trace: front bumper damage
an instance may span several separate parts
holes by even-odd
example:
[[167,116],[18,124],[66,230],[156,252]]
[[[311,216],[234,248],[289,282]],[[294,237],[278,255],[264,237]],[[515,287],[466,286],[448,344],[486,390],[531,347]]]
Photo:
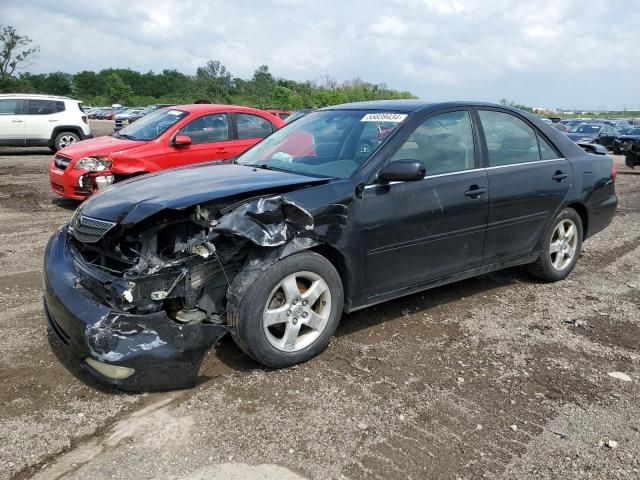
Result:
[[[207,350],[228,332],[224,326],[205,322],[191,323],[179,323],[170,318],[165,311],[143,314],[130,314],[116,310],[98,300],[81,285],[71,252],[67,247],[67,229],[62,227],[50,240],[46,250],[44,274],[45,293],[44,298],[45,315],[51,329],[81,362],[82,367],[89,373],[103,382],[115,385],[124,390],[154,390],[188,388],[196,384],[198,371]],[[115,378],[105,376],[87,363],[87,359],[92,359],[117,367],[132,369],[133,373],[126,378]]]
[[[110,222],[82,218],[81,211],[77,212],[69,226],[62,227],[50,240],[46,250],[44,270],[45,293],[44,298],[45,313],[51,329],[82,363],[84,369],[100,380],[126,390],[155,390],[193,387],[196,383],[199,369],[206,352],[228,332],[225,315],[228,308],[237,304],[259,274],[279,259],[301,250],[311,248],[333,237],[346,223],[346,205],[334,205],[316,216],[281,196],[247,199],[223,208],[195,206],[191,211],[167,211],[149,221],[142,230],[136,226],[128,229]],[[110,262],[115,256],[126,260],[133,251],[139,256],[117,274]],[[107,245],[110,249],[105,258],[91,256]],[[103,239],[96,241],[96,228],[104,228]],[[184,222],[189,222],[191,230],[182,227]],[[128,246],[127,241],[134,242],[135,248]]]

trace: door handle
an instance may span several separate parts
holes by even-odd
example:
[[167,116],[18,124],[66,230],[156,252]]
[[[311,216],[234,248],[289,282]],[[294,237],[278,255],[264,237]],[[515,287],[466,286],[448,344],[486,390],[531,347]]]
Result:
[[56,122],[59,120],[55,119],[50,119],[47,121],[52,122]]
[[567,178],[568,176],[569,175],[559,170],[551,177],[555,180],[559,182],[560,182]]
[[13,123],[23,123],[23,120],[12,120]]
[[473,198],[471,199],[476,199],[487,191],[485,187],[481,187],[477,185],[471,185],[468,190],[464,192],[464,195]]
[[217,148],[217,152],[220,153],[229,153],[230,150],[226,148],[222,147],[218,147],[220,148]]

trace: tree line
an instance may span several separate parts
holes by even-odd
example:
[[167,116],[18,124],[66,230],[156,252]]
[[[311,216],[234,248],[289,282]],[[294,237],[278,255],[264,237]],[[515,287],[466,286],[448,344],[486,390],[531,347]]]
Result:
[[72,74],[59,71],[45,74],[15,73],[20,69],[24,70],[39,48],[29,36],[19,34],[13,26],[0,24],[0,93],[39,93],[74,97],[89,105],[103,106],[115,103],[140,106],[157,103],[169,103],[184,104],[200,100],[207,100],[213,103],[221,103],[247,105],[262,108],[281,108],[294,109],[306,107],[318,107],[348,102],[369,100],[415,98],[410,92],[389,89],[385,84],[372,84],[357,78],[340,84],[326,75],[316,82],[301,82],[274,77],[266,65],[259,66],[250,79],[235,78],[221,62],[213,60],[198,68],[195,75],[188,75],[175,70],[166,69],[159,73],[152,72],[142,73],[130,69],[110,68],[96,72],[87,70]]
[[175,70],[164,70],[159,73],[151,72],[143,73],[129,69],[108,68],[98,72],[84,71],[74,74],[59,72],[36,74],[25,72],[18,75],[0,77],[0,93],[38,93],[69,96],[82,100],[85,104],[100,106],[116,103],[143,106],[156,103],[189,103],[203,99],[216,103],[248,105],[260,108],[278,108],[295,109],[313,106],[318,107],[356,101],[387,99],[416,98],[409,92],[390,89],[384,84],[372,84],[358,78],[340,83],[326,76],[318,80],[302,82],[275,77],[266,65],[257,68],[250,79],[235,77],[218,61],[209,61],[206,65],[197,69],[195,75],[188,75]]

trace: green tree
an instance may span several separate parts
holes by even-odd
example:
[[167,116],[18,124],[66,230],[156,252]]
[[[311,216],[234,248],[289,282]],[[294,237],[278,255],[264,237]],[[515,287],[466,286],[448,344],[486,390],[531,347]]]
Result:
[[192,85],[191,92],[194,97],[210,100],[214,103],[227,103],[233,89],[233,78],[231,74],[221,62],[217,61],[210,61],[203,67],[199,67],[193,80]]
[[112,102],[126,104],[134,94],[132,87],[123,81],[117,73],[111,73],[107,78],[107,98]]
[[45,85],[44,89],[46,93],[57,95],[67,96],[72,94],[73,88],[72,84],[73,76],[69,74],[61,72],[54,72],[46,75]]
[[74,95],[80,98],[85,98],[105,95],[107,91],[107,82],[105,77],[99,75],[95,72],[91,71],[83,71],[76,74],[73,78]]
[[0,77],[13,77],[16,70],[26,66],[28,59],[40,50],[37,45],[30,47],[34,40],[27,36],[19,35],[13,26],[0,24]]

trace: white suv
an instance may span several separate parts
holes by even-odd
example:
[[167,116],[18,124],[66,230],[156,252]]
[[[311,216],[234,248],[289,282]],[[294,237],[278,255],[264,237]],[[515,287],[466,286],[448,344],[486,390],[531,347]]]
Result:
[[49,146],[54,152],[70,144],[92,137],[87,115],[83,110],[81,102],[67,97],[29,94],[0,94],[0,146]]

